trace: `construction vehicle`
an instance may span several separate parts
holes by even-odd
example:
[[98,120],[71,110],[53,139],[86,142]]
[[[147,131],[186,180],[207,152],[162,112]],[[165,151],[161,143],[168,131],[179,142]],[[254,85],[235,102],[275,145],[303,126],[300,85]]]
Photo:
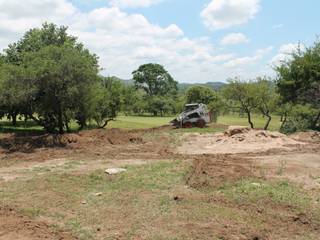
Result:
[[202,128],[206,126],[206,124],[211,122],[211,115],[206,105],[201,103],[194,103],[192,104],[186,104],[185,107],[184,111],[175,119],[170,122],[172,125],[178,128],[188,128],[197,127]]

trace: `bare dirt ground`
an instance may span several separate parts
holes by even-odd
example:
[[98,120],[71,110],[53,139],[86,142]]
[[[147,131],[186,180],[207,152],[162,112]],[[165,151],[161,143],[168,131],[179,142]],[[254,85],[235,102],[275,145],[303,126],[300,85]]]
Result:
[[[87,178],[88,174],[111,167],[137,166],[164,161],[174,161],[179,159],[190,164],[182,186],[168,183],[173,189],[156,194],[155,190],[149,191],[144,189],[136,196],[135,191],[121,194],[128,194],[118,203],[125,206],[119,214],[104,204],[100,212],[106,211],[111,217],[110,222],[91,239],[152,239],[150,231],[167,235],[161,239],[167,239],[176,233],[180,234],[178,239],[320,239],[320,217],[314,212],[320,212],[319,204],[320,194],[320,134],[313,132],[296,134],[292,136],[286,136],[279,133],[243,128],[231,128],[224,133],[197,134],[193,133],[173,134],[170,126],[155,129],[130,131],[117,129],[84,131],[79,134],[53,135],[25,135],[3,134],[0,138],[0,198],[2,184],[21,184],[44,176],[58,175],[62,184],[69,184],[73,176]],[[36,239],[77,239],[76,235],[52,228],[46,218],[30,217],[18,212],[25,207],[40,204],[24,202],[20,199],[17,204],[8,206],[7,201],[0,205],[0,240],[17,239],[23,240]],[[312,204],[307,207],[302,207],[293,201],[292,188],[280,185],[266,185],[281,180],[287,180],[302,187],[310,196]],[[40,197],[50,198],[54,201],[64,201],[62,195],[56,191],[50,192],[41,192]],[[141,220],[146,229],[135,234],[129,229]],[[174,201],[165,202],[171,215],[160,217],[166,195]],[[142,208],[146,208],[148,202],[153,202],[140,217],[137,207],[137,197],[143,202]],[[168,178],[181,169],[181,165],[177,170],[173,169],[170,176],[167,170],[159,175],[168,174]],[[241,180],[256,179],[253,183],[241,183]],[[141,175],[129,177],[128,184]],[[40,189],[46,189],[46,182],[41,182]],[[96,214],[100,223],[102,219],[96,210],[92,214]],[[160,205],[152,205],[158,203],[157,194],[161,195]],[[116,181],[110,177],[100,181]],[[74,215],[77,210],[73,209],[68,215]],[[108,238],[104,237],[115,232],[115,236]],[[148,221],[142,220],[147,216],[152,217]],[[157,210],[161,213],[147,212]],[[33,199],[31,195],[24,199]],[[113,202],[110,207],[116,208]],[[151,175],[151,184],[154,180]],[[60,206],[55,204],[54,209]]]
[[[238,178],[249,175],[240,170],[246,169],[246,172],[256,176],[268,178],[288,179],[294,182],[304,185],[305,188],[320,188],[320,134],[316,132],[300,133],[289,136],[276,132],[272,132],[260,130],[253,130],[246,128],[232,127],[223,133],[211,135],[195,134],[183,136],[182,144],[176,149],[177,153],[191,155],[197,155],[205,154],[214,156],[214,158],[223,159],[223,161],[216,161],[216,165],[225,164],[221,168],[228,172],[224,172],[221,176],[229,176]],[[201,160],[199,164],[204,164]]]
[[54,230],[45,223],[40,221],[36,221],[14,211],[14,209],[7,207],[0,207],[0,240],[41,240],[45,239],[52,240],[71,240],[76,238],[70,234],[60,230]]

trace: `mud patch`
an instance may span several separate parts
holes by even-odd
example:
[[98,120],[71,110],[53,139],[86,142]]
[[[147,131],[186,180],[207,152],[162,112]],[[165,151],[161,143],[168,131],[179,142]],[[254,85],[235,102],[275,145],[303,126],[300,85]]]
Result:
[[97,129],[93,130],[89,130],[80,132],[79,134],[69,133],[62,135],[54,134],[32,135],[22,134],[24,135],[14,134],[4,134],[0,139],[0,151],[7,153],[17,152],[28,153],[35,151],[36,149],[49,148],[82,148],[92,144],[97,145],[116,145],[129,143],[134,144],[139,144],[143,143],[143,138],[142,140],[141,134],[134,132],[124,130],[116,129],[104,130],[106,129]]
[[219,187],[226,183],[231,182],[235,182],[243,178],[252,177],[254,176],[253,172],[251,168],[251,163],[248,159],[236,157],[225,155],[218,155],[210,156],[202,155],[204,156],[197,157],[194,161],[190,172],[187,178],[187,184],[192,187],[196,188],[207,187]]
[[28,217],[22,215],[18,213],[12,209],[7,207],[0,207],[0,240],[41,240],[45,239],[52,240],[61,240],[59,239],[69,240],[78,239],[69,233],[59,230],[55,230],[49,227],[46,223],[33,220]]

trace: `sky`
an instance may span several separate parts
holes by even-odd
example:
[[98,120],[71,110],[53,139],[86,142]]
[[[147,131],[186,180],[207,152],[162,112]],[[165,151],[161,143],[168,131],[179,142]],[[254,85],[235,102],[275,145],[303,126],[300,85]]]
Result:
[[133,71],[142,64],[149,63],[161,63],[176,81],[188,83],[222,81],[235,77],[250,79],[260,76],[275,76],[274,68],[284,60],[290,58],[290,53],[296,50],[299,44],[303,47],[312,45],[320,32],[319,26],[320,18],[318,11],[320,7],[320,1],[314,0],[137,0],[0,0],[0,50],[5,49],[9,44],[17,41],[23,36],[24,32],[31,28],[40,27],[43,22],[52,22],[58,25],[64,25],[69,27],[68,32],[76,37],[93,53],[98,55],[101,68],[101,74],[107,76],[115,76],[125,79],[130,79]]

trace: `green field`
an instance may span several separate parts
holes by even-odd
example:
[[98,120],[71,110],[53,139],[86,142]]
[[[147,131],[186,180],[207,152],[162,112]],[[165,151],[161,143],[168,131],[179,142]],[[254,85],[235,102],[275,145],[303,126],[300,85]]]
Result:
[[[136,129],[151,128],[166,125],[174,118],[174,116],[166,117],[140,116],[129,116],[119,115],[115,121],[111,121],[107,127],[108,128]],[[23,121],[18,121],[18,125],[14,127],[11,124],[7,119],[3,119],[0,123],[0,132],[39,132],[43,131],[41,127],[34,124],[34,122],[30,121],[25,125]],[[248,126],[247,119],[238,115],[229,114],[218,117],[218,124],[231,125],[235,125]],[[270,126],[269,130],[279,130],[280,124],[280,116],[273,116]],[[256,128],[262,128],[266,121],[263,117],[254,114],[253,119]],[[182,130],[189,132],[213,132],[221,129],[214,129],[209,127],[204,129],[188,129]],[[78,126],[74,121],[70,124],[71,130],[76,131]],[[92,123],[91,127],[95,127],[93,123]]]
[[[168,124],[175,116],[169,117],[149,117],[141,116],[143,117],[137,116],[119,116],[115,121],[111,122],[108,128],[121,128],[130,129],[149,128],[156,127]],[[218,124],[248,126],[247,118],[240,117],[237,115],[228,114],[230,115],[225,115],[218,118]],[[256,128],[263,128],[266,121],[263,117],[254,114],[253,119]],[[270,130],[279,130],[280,126],[280,116],[274,116],[270,124]]]

